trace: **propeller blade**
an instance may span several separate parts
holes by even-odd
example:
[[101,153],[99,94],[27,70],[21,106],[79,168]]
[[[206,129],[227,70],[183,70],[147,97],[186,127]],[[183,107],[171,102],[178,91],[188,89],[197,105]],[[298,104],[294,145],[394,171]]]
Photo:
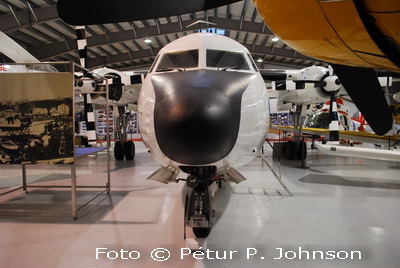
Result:
[[334,75],[334,71],[331,65],[328,66],[329,74],[330,76]]
[[305,89],[306,84],[314,84],[314,87],[322,87],[326,86],[326,82],[325,81],[315,80],[294,80],[292,81],[296,83],[296,89]]
[[87,46],[86,33],[85,26],[78,26],[76,27],[77,39],[77,43],[78,51],[80,59],[80,63],[82,67],[87,68],[86,62],[87,60]]
[[337,106],[335,92],[331,92],[330,101],[330,108],[331,122],[329,125],[329,132],[330,136],[329,140],[332,141],[339,141],[339,122]]
[[193,1],[171,0],[115,0],[111,1],[107,0],[59,0],[57,4],[58,13],[61,19],[65,22],[72,25],[83,25],[100,24],[152,19],[166,17],[181,15],[215,8],[237,2],[242,0],[199,0]]
[[391,129],[393,121],[392,115],[376,74],[374,70],[347,66],[342,65],[332,64],[334,70],[347,92],[374,132],[378,135],[384,135]]

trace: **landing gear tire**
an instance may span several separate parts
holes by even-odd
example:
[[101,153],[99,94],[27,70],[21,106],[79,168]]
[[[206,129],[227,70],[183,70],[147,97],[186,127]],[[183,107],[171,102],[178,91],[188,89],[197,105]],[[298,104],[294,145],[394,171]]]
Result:
[[205,238],[210,234],[214,219],[214,214],[211,205],[211,199],[209,190],[207,182],[199,182],[193,189],[189,196],[185,205],[185,223],[188,227],[192,227],[194,235],[198,238]]
[[125,143],[125,154],[126,160],[133,160],[135,156],[135,146],[133,141],[129,141]]
[[286,144],[286,158],[290,160],[291,160],[295,159],[296,153],[296,143],[293,141],[288,141]]
[[208,237],[209,233],[210,235],[211,229],[212,228],[192,228],[194,235],[198,238],[204,238]]
[[120,141],[116,141],[118,142],[115,142],[114,149],[114,156],[116,160],[123,160],[124,158],[124,154],[125,156],[124,150]]
[[305,141],[302,140],[299,142],[299,146],[296,151],[296,155],[299,160],[305,160],[307,156],[307,146]]
[[311,149],[317,149],[317,148],[314,143],[312,144],[311,145]]

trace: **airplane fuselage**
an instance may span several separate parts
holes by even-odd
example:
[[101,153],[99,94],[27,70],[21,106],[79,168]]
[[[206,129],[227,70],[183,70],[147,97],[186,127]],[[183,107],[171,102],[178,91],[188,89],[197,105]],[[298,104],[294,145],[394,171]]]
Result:
[[247,163],[257,154],[265,138],[269,118],[267,93],[264,82],[253,61],[247,49],[232,39],[223,36],[206,33],[198,33],[183,37],[169,44],[162,49],[147,76],[143,84],[139,99],[139,128],[144,142],[152,156],[157,162],[164,166],[171,166],[177,168],[184,166],[214,166],[218,168],[222,166],[238,167]]

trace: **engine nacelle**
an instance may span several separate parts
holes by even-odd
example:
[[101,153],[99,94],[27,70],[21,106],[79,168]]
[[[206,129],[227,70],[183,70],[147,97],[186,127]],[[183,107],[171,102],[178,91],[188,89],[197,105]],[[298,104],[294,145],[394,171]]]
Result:
[[295,70],[287,71],[287,80],[283,86],[277,87],[278,93],[278,100],[277,109],[280,111],[291,109],[293,105],[306,105],[314,103],[319,103],[328,101],[333,91],[337,95],[341,88],[341,84],[336,75],[329,75],[329,71],[327,68],[318,66],[313,66],[299,70]]

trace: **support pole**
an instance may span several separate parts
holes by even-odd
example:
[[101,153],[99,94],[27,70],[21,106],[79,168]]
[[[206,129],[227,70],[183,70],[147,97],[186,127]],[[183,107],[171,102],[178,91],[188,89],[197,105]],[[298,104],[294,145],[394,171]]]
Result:
[[75,160],[74,162],[71,166],[71,192],[72,210],[72,215],[74,219],[77,219],[77,200],[76,181],[76,169]]
[[109,114],[110,110],[109,103],[109,84],[107,79],[106,82],[106,122],[107,126],[106,130],[107,144],[107,184],[106,182],[107,194],[111,193],[110,192],[111,183],[110,166],[110,149],[111,143],[110,139],[109,126]]
[[266,158],[263,154],[260,153],[260,156],[263,161],[264,161],[271,171],[275,177],[281,185],[289,195],[289,196],[293,196],[293,194],[292,193],[284,183],[281,178],[280,166],[280,162],[279,165],[279,176],[268,162]]
[[27,190],[27,181],[26,168],[26,164],[22,164],[23,185],[23,191],[27,192],[25,193],[29,192]]

